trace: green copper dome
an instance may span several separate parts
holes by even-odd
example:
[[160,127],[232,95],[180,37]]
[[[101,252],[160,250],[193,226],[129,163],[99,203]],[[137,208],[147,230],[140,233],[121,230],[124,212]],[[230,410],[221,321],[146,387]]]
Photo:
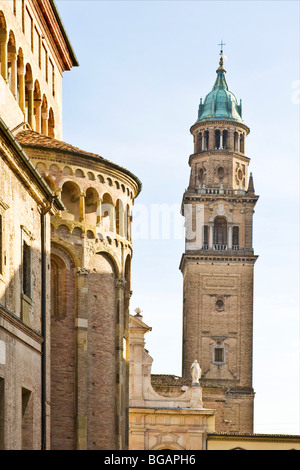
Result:
[[221,119],[242,122],[242,103],[238,104],[237,100],[234,94],[228,90],[228,87],[225,76],[226,71],[223,67],[223,59],[221,56],[220,65],[216,72],[217,72],[217,78],[211,92],[206,97],[203,104],[201,98],[199,107],[197,123],[209,120]]

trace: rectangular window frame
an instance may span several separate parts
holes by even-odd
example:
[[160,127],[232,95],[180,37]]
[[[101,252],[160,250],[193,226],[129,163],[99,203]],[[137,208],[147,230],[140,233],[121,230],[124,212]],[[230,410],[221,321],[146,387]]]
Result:
[[25,240],[23,240],[22,247],[22,293],[27,297],[32,300],[32,285],[31,278],[32,264],[32,260],[31,245]]
[[[218,344],[213,346],[212,355],[212,361],[214,364],[221,365],[226,363],[226,347]],[[222,354],[222,358],[220,360],[219,354]]]
[[[32,276],[32,243],[34,239],[30,231],[23,226],[21,226],[21,291],[21,318],[24,323],[30,325],[30,314],[31,308],[33,301],[32,297],[33,293]],[[27,255],[27,259],[25,260],[23,255]],[[24,285],[26,282],[26,286]]]
[[[34,239],[31,233],[25,226],[21,225],[21,255],[22,277],[22,287],[21,291],[28,299],[32,300],[32,243]],[[24,286],[24,277],[27,276],[28,278],[26,281],[26,286]],[[24,259],[24,255],[26,255],[28,259]]]

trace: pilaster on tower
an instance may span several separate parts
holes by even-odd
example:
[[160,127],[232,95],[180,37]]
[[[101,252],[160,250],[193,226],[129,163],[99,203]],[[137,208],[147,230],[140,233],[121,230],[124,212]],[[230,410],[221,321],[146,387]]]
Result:
[[[242,432],[252,432],[253,421],[252,352],[253,301],[253,269],[257,256],[253,254],[252,223],[254,208],[258,198],[255,194],[252,174],[248,175],[249,158],[246,154],[246,138],[250,131],[242,118],[242,105],[228,88],[222,54],[215,83],[212,90],[200,104],[197,122],[190,128],[194,139],[194,153],[189,157],[190,173],[189,185],[183,196],[182,207],[186,228],[186,244],[180,267],[183,274],[183,375],[188,377],[190,364],[197,358],[203,371],[202,386],[208,389],[224,389],[224,403],[226,419],[232,423],[230,430]],[[220,420],[219,427],[220,431],[229,429]]]

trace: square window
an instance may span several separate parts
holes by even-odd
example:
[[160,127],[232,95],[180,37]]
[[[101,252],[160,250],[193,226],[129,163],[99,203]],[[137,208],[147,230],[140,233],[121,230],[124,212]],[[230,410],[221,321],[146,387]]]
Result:
[[221,346],[218,346],[213,348],[213,362],[216,363],[225,363],[225,347]]

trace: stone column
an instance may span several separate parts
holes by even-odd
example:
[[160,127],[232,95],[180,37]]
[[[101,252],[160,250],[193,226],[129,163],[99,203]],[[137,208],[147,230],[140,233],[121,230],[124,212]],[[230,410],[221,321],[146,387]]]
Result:
[[209,249],[213,249],[213,223],[209,223],[209,241],[208,239],[209,245]]
[[129,211],[129,213],[127,215],[128,218],[127,223],[127,237],[129,241],[132,241],[132,216]]
[[85,195],[83,191],[80,195],[79,200],[79,220],[80,222],[84,222],[85,220]]
[[109,229],[111,232],[115,232],[116,228],[115,220],[116,218],[115,210],[115,206],[112,204],[111,203],[109,210]]
[[215,145],[215,139],[214,130],[213,128],[209,128],[209,135],[208,150],[210,150],[214,149]]
[[234,128],[229,128],[228,131],[228,145],[227,143],[228,148],[230,151],[234,151]]
[[88,402],[88,328],[88,280],[89,270],[82,268],[76,268],[77,280],[77,285],[78,303],[77,316],[75,320],[76,356],[77,362],[76,378],[77,376],[76,391],[76,450],[87,450],[87,418],[88,414],[87,410]]
[[96,225],[98,225],[100,223],[101,219],[101,199],[97,199],[96,216]]
[[224,131],[220,130],[220,144],[219,148],[222,149],[223,149],[223,132]]
[[42,110],[42,124],[41,133],[45,135],[48,135],[48,112],[47,110],[43,110],[43,107]]
[[231,250],[232,248],[232,234],[233,230],[232,223],[228,223],[228,249]]
[[246,137],[245,133],[243,133],[241,134],[240,143],[240,149],[241,153],[245,154],[245,143]]
[[23,65],[19,67],[18,67],[17,71],[19,79],[19,106],[25,118],[25,69]]
[[35,131],[39,133],[41,133],[41,110],[42,100],[40,99],[36,99],[35,102]]
[[27,92],[28,108],[28,123],[32,129],[34,128],[33,124],[34,116],[34,85],[32,81],[31,81],[26,84],[27,88]]
[[237,151],[240,152],[240,133],[237,133]]
[[202,134],[202,141],[201,150],[204,151],[205,149],[205,130]]

